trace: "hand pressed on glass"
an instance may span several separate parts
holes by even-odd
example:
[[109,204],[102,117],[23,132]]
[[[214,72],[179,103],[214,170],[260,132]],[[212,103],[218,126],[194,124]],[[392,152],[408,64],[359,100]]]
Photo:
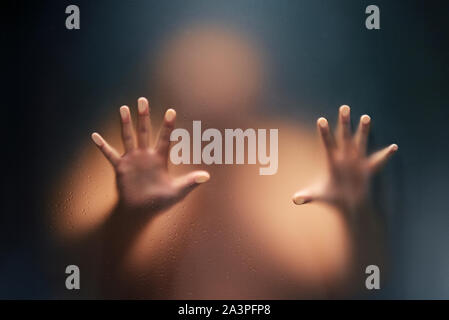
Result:
[[328,203],[342,209],[345,213],[352,212],[366,206],[368,199],[369,184],[372,176],[398,149],[397,145],[393,144],[369,156],[366,155],[367,141],[371,118],[367,115],[363,115],[360,119],[359,125],[355,135],[351,135],[350,122],[350,108],[344,104],[339,110],[338,124],[335,137],[330,130],[328,122],[323,116],[317,120],[317,127],[325,148],[329,170],[326,179],[315,185],[306,189],[296,192],[293,196],[293,200],[295,204],[299,205],[314,201],[320,201]]
[[92,134],[92,139],[113,166],[116,173],[116,179],[119,196],[119,205],[128,210],[141,212],[156,213],[169,207],[182,199],[198,185],[209,180],[209,173],[205,171],[194,171],[182,176],[174,178],[169,175],[167,167],[170,143],[170,135],[175,125],[176,112],[172,109],[167,109],[159,134],[156,145],[152,148],[150,144],[150,116],[148,100],[144,98],[138,98],[138,112],[137,131],[134,130],[129,108],[124,105],[120,109],[122,136],[125,152],[122,156],[96,132]]

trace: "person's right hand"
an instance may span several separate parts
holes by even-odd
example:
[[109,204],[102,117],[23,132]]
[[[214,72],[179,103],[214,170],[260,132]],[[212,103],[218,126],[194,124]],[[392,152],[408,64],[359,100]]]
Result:
[[172,108],[166,111],[156,146],[149,147],[150,128],[149,105],[146,98],[138,98],[138,119],[136,135],[133,126],[129,109],[126,105],[120,108],[122,136],[125,152],[122,156],[112,147],[96,132],[92,134],[92,139],[105,156],[114,167],[119,195],[119,205],[127,211],[140,212],[148,214],[155,214],[169,207],[182,199],[198,185],[209,180],[210,176],[207,171],[194,171],[180,177],[174,178],[169,175],[167,167],[169,154],[170,140],[170,135],[174,127],[176,113]]

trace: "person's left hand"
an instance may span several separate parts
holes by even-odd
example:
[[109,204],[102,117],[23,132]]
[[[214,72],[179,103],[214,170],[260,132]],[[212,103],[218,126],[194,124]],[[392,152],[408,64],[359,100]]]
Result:
[[345,213],[352,213],[365,206],[368,201],[369,189],[370,182],[373,175],[398,149],[397,145],[393,144],[369,156],[366,155],[368,133],[371,120],[368,115],[363,115],[360,120],[357,131],[354,136],[351,134],[350,123],[350,108],[344,105],[339,108],[339,116],[335,139],[330,129],[328,122],[325,118],[319,118],[317,121],[318,130],[324,145],[327,157],[328,167],[328,171],[325,179],[313,186],[295,193],[292,199],[295,204],[300,205],[314,201],[321,201],[333,205],[340,209]]

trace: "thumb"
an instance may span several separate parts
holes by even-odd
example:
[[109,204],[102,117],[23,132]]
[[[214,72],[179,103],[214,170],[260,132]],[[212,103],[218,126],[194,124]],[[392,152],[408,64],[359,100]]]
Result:
[[293,202],[297,205],[300,205],[308,203],[314,201],[325,201],[327,197],[325,195],[325,188],[321,185],[315,185],[314,187],[310,187],[299,191],[295,193],[292,197]]
[[310,190],[304,189],[306,190],[302,190],[295,193],[292,197],[293,202],[297,205],[300,205],[308,203],[313,201],[317,198],[315,193]]
[[180,198],[183,198],[195,188],[201,184],[206,182],[210,179],[210,175],[207,171],[197,170],[199,171],[194,171],[187,174],[183,176],[176,178],[175,185],[178,190]]

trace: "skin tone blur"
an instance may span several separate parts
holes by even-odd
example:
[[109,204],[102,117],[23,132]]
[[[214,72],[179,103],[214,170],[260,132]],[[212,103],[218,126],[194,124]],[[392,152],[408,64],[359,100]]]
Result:
[[[350,106],[341,106],[338,111],[338,122],[334,133],[325,117],[317,120],[317,134],[301,125],[284,119],[267,119],[257,112],[263,86],[263,60],[245,39],[230,32],[212,28],[194,28],[190,33],[175,36],[162,49],[155,78],[158,84],[157,104],[180,106],[166,110],[162,120],[155,121],[152,107],[146,98],[139,98],[134,109],[124,106],[119,109],[121,130],[116,130],[116,122],[108,121],[103,134],[93,133],[92,139],[105,158],[91,147],[62,180],[57,190],[74,198],[70,205],[59,204],[50,219],[57,225],[56,236],[60,239],[71,239],[86,261],[101,253],[102,259],[95,259],[92,279],[100,279],[100,287],[95,296],[134,298],[226,299],[265,298],[329,298],[345,296],[364,286],[364,265],[383,263],[382,224],[373,208],[369,195],[371,178],[397,149],[395,144],[369,156],[365,153],[371,119],[367,114],[361,117],[355,133],[350,128]],[[192,120],[201,120],[206,128],[279,128],[279,170],[274,176],[260,176],[255,165],[171,165],[168,159],[170,145],[169,137],[178,118],[178,126],[191,130]],[[63,183],[76,173],[86,178],[73,185]],[[161,123],[159,134],[152,132],[151,124]],[[122,140],[123,152],[116,151]]]

